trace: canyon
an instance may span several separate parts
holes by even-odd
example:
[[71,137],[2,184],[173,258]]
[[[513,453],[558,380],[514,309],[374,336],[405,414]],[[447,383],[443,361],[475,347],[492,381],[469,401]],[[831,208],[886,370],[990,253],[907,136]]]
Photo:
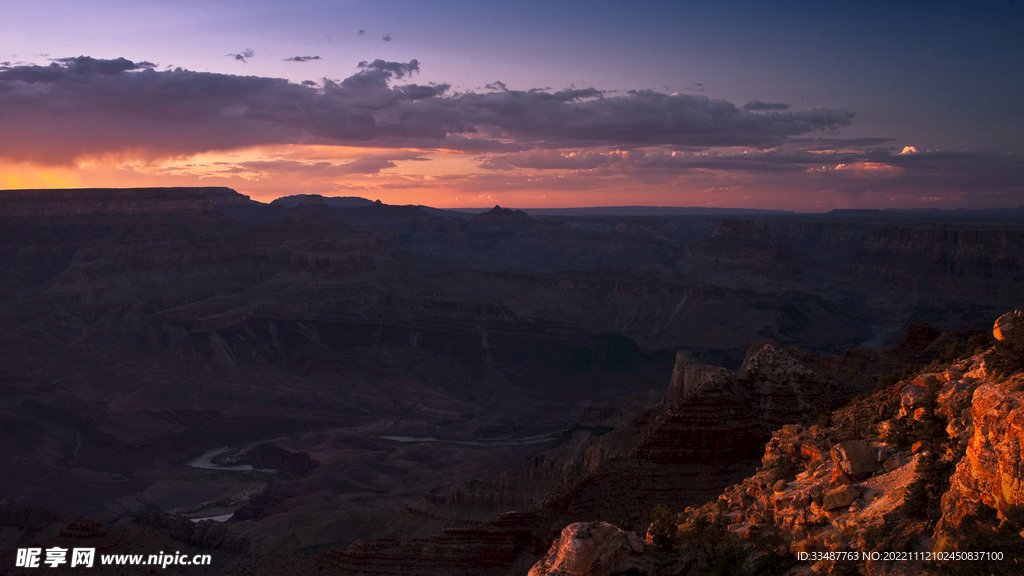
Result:
[[[629,216],[599,215],[537,216],[498,207],[476,214],[350,198],[289,197],[264,205],[226,188],[0,191],[0,458],[0,549],[92,541],[105,550],[215,550],[216,565],[188,573],[499,574],[722,573],[714,558],[726,558],[750,574],[812,569],[790,561],[799,552],[872,549],[973,550],[986,541],[1016,554],[1022,495],[1014,449],[1021,366],[1015,364],[1017,288],[1024,277],[1024,222],[1017,213],[869,213]],[[892,574],[893,565],[824,563],[815,571]],[[870,470],[844,467],[870,451],[876,458]],[[6,553],[0,570],[20,573]],[[880,532],[895,521],[901,540]]]

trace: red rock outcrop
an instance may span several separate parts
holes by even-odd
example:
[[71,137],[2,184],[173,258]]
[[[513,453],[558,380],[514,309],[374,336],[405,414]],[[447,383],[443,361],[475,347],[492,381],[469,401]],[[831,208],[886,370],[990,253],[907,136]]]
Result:
[[631,569],[639,571],[638,565],[632,557],[644,554],[644,545],[634,532],[626,532],[606,522],[578,522],[566,526],[561,532],[559,539],[554,542],[546,555],[542,558],[530,569],[528,576],[608,576],[614,572],[621,573]]
[[959,540],[956,533],[963,529],[971,516],[980,513],[987,507],[995,510],[998,519],[1024,529],[1024,456],[1021,448],[1024,443],[1024,392],[1020,391],[1024,374],[1009,381],[983,383],[974,391],[968,428],[970,436],[963,459],[957,464],[956,471],[950,480],[950,489],[943,499],[944,522],[940,530],[946,537],[947,542]]
[[1006,313],[998,318],[993,328],[993,335],[999,342],[1012,342],[1018,344],[1024,341],[1024,313],[1016,309],[1015,311]]
[[[918,374],[876,390],[870,397],[857,399],[831,415],[832,427],[787,425],[772,435],[757,473],[725,491],[716,502],[680,512],[675,542],[682,546],[677,564],[650,573],[715,573],[712,550],[743,548],[744,574],[760,573],[771,559],[807,553],[810,561],[792,573],[890,575],[909,573],[956,573],[959,560],[951,562],[943,553],[985,551],[999,555],[975,557],[971,566],[986,573],[1017,574],[1024,565],[1024,412],[1024,372],[1005,373],[1006,355],[1014,352],[997,344],[993,349],[946,365],[934,364]],[[916,553],[905,557],[884,554],[898,551]],[[940,554],[927,562],[921,556],[933,552]],[[834,555],[814,558],[814,552],[830,552]]]

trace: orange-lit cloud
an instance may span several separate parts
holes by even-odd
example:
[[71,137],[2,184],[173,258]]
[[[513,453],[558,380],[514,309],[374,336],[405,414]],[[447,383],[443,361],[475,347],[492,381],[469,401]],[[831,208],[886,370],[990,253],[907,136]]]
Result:
[[373,61],[349,78],[311,86],[278,79],[171,70],[158,72],[145,63],[85,58],[61,60],[49,66],[0,66],[0,183],[7,188],[98,186],[228,186],[263,201],[290,194],[357,195],[399,204],[428,204],[442,207],[499,204],[524,207],[649,204],[683,206],[770,207],[812,211],[877,202],[890,206],[969,201],[980,196],[993,203],[1024,204],[1022,157],[984,152],[918,152],[914,147],[878,148],[891,138],[807,138],[808,133],[849,125],[854,115],[842,109],[791,110],[787,104],[750,101],[742,108],[722,100],[644,90],[615,95],[592,89],[514,91],[497,82],[482,93],[450,93],[448,85],[397,84],[417,71],[419,63]]

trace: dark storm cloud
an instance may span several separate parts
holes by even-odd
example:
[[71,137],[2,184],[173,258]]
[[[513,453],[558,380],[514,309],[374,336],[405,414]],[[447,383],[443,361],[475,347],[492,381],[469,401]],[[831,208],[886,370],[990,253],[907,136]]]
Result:
[[484,94],[466,93],[454,99],[466,122],[481,128],[489,127],[503,131],[507,136],[544,140],[579,141],[616,144],[669,144],[693,146],[721,146],[769,144],[790,136],[817,130],[835,128],[849,124],[854,115],[844,109],[819,109],[752,114],[725,101],[690,95],[667,95],[647,90],[635,91],[624,96],[606,97],[598,90],[590,88],[551,93],[542,91],[507,91]]
[[315,60],[319,60],[322,58],[319,56],[296,56],[284,59],[284,61],[305,62]]
[[753,100],[743,105],[744,109],[752,111],[782,110],[786,110],[792,107],[788,104],[782,103],[767,103],[756,100]]
[[321,85],[296,84],[280,79],[195,72],[179,69],[160,71],[125,59],[107,60],[79,57],[57,61],[49,66],[13,66],[0,71],[0,156],[60,163],[85,155],[130,151],[154,157],[283,142],[357,143],[396,147],[411,146],[486,152],[574,146],[769,146],[800,134],[846,126],[854,116],[844,109],[823,109],[751,112],[725,101],[690,95],[668,95],[647,90],[612,96],[593,88],[552,91],[537,89],[449,94],[450,85],[398,84],[394,81],[419,72],[419,62],[362,61],[359,71],[342,81],[324,79]]

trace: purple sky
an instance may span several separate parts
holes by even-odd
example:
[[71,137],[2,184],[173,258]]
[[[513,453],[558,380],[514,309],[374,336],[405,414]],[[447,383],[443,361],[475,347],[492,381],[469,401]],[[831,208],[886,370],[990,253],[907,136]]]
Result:
[[507,5],[470,2],[153,2],[72,2],[7,0],[0,26],[0,187],[227,185],[261,200],[296,192],[364,196],[389,202],[458,206],[510,205],[524,207],[606,205],[740,206],[818,211],[839,207],[987,207],[1024,205],[1024,44],[1018,31],[1023,9],[1015,3],[907,3],[885,8],[861,3],[648,2],[639,7],[625,2],[523,2]]

